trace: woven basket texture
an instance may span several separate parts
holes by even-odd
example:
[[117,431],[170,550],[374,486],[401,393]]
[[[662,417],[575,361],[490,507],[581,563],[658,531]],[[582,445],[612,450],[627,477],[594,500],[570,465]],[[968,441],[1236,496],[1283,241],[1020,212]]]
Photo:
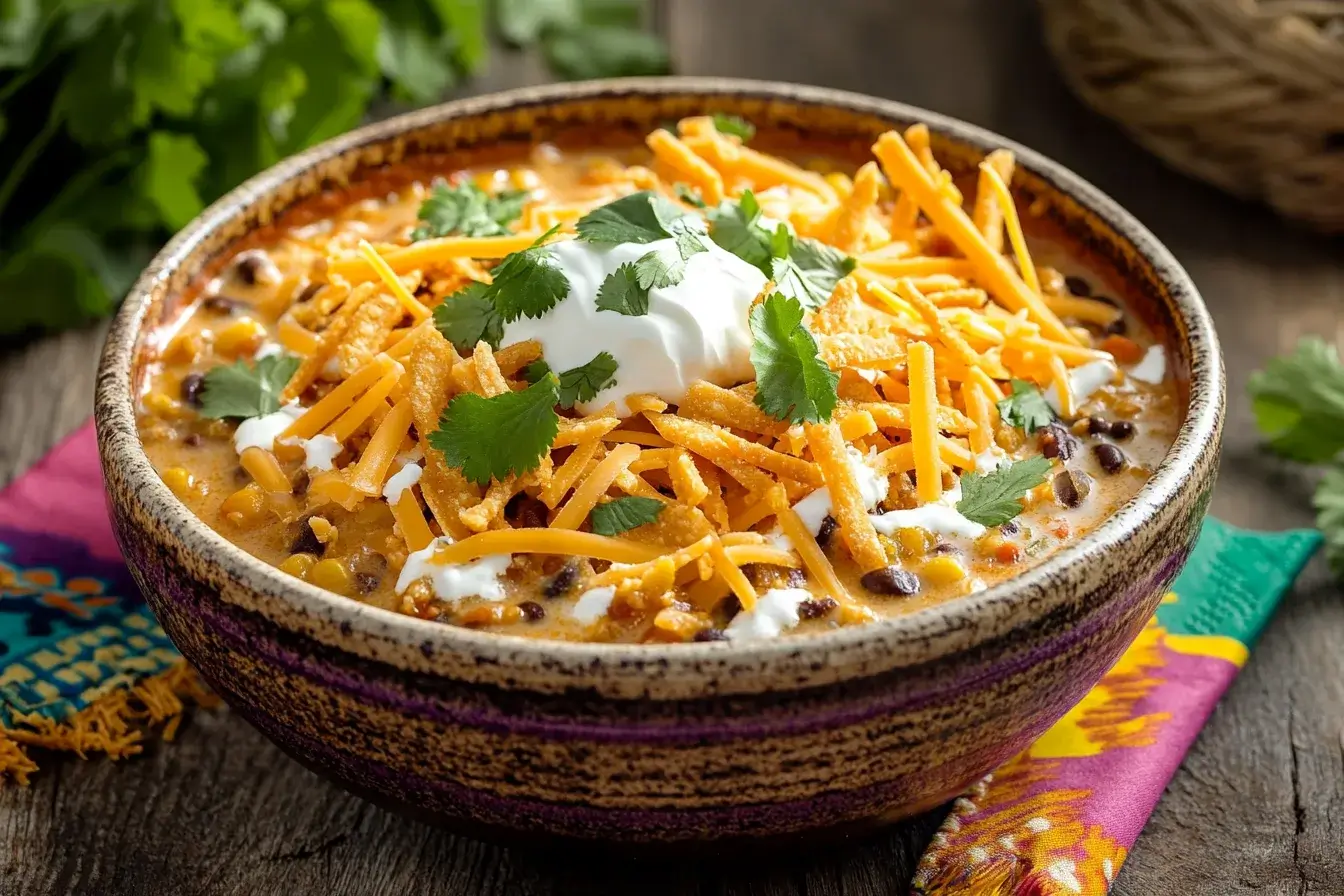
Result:
[[1237,195],[1266,202],[1283,215],[1329,232],[1344,232],[1344,3],[1339,0],[1039,0],[1048,46],[1073,90],[1095,109],[1118,122],[1136,140],[1175,167]]

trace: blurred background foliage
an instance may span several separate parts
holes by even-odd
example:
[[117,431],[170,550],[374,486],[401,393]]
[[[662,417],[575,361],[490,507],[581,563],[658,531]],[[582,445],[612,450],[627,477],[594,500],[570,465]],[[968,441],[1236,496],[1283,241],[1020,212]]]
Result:
[[639,0],[0,0],[0,337],[72,327],[109,314],[163,239],[234,185],[286,156],[358,125],[374,102],[416,105],[433,102],[480,70],[495,42],[538,49],[558,78],[583,78],[664,73],[668,66],[666,47],[646,29],[648,12]]

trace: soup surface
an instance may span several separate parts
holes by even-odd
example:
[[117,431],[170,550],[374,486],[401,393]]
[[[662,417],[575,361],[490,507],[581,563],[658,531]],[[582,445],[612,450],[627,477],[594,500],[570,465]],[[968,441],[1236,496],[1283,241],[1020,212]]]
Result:
[[349,598],[447,624],[558,639],[643,642],[738,641],[861,623],[965,595],[1013,575],[1089,530],[1137,491],[1163,457],[1181,420],[1178,395],[1162,349],[1084,265],[1049,240],[1027,241],[1010,193],[1012,154],[992,152],[972,183],[957,183],[937,163],[922,125],[880,137],[872,160],[852,173],[824,160],[798,163],[759,151],[748,122],[706,115],[649,134],[644,147],[578,151],[537,144],[526,157],[458,169],[425,158],[304,203],[224,257],[148,341],[140,409],[141,439],[166,484],[214,530],[282,571]]

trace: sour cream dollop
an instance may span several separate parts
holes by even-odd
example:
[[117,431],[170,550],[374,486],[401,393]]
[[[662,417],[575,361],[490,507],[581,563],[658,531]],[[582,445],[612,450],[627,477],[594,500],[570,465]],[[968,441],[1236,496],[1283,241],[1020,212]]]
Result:
[[500,577],[507,571],[512,559],[509,554],[488,556],[467,563],[451,564],[436,562],[435,557],[439,547],[453,544],[452,538],[443,535],[423,549],[410,554],[398,578],[395,589],[398,594],[404,593],[416,581],[427,578],[437,598],[453,603],[474,596],[490,601],[501,601],[506,595]]
[[240,455],[249,447],[257,447],[267,451],[273,450],[275,441],[298,417],[302,416],[304,409],[295,404],[288,404],[271,414],[245,419],[239,424],[234,435],[234,444],[236,452]]
[[[1113,382],[1118,374],[1118,368],[1113,361],[1102,359],[1086,363],[1072,369],[1069,373],[1069,387],[1073,397],[1075,406],[1081,406],[1100,388]],[[1059,394],[1057,384],[1053,384],[1045,393],[1046,403],[1058,414],[1062,413],[1063,403]]]
[[746,640],[779,636],[784,630],[796,627],[800,623],[799,604],[813,596],[807,590],[795,588],[769,590],[759,596],[755,607],[751,611],[744,610],[738,613],[724,630],[726,636],[731,640]]
[[646,244],[627,243],[608,247],[580,241],[561,242],[549,249],[570,282],[570,293],[540,318],[520,318],[505,327],[503,346],[532,339],[541,344],[544,359],[553,371],[564,371],[587,364],[600,351],[608,351],[618,363],[614,384],[598,392],[592,401],[577,404],[580,413],[590,413],[614,401],[620,415],[631,413],[624,400],[632,394],[648,393],[678,404],[694,381],[701,379],[727,386],[753,378],[748,310],[767,280],[760,270],[705,239],[706,249],[687,260],[683,279],[674,286],[650,289],[648,314],[636,316],[596,308],[597,294],[605,279],[623,264],[632,263],[651,251],[669,250],[675,241],[668,239]]

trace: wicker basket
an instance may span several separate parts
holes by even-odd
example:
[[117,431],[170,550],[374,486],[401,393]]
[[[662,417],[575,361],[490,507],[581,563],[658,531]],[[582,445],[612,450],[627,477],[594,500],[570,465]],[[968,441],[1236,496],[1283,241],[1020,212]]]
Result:
[[1262,200],[1282,214],[1326,231],[1344,232],[1344,3],[1339,0],[1040,0],[1048,45],[1073,89],[1090,105],[1120,123],[1137,141],[1178,168],[1242,197]]

